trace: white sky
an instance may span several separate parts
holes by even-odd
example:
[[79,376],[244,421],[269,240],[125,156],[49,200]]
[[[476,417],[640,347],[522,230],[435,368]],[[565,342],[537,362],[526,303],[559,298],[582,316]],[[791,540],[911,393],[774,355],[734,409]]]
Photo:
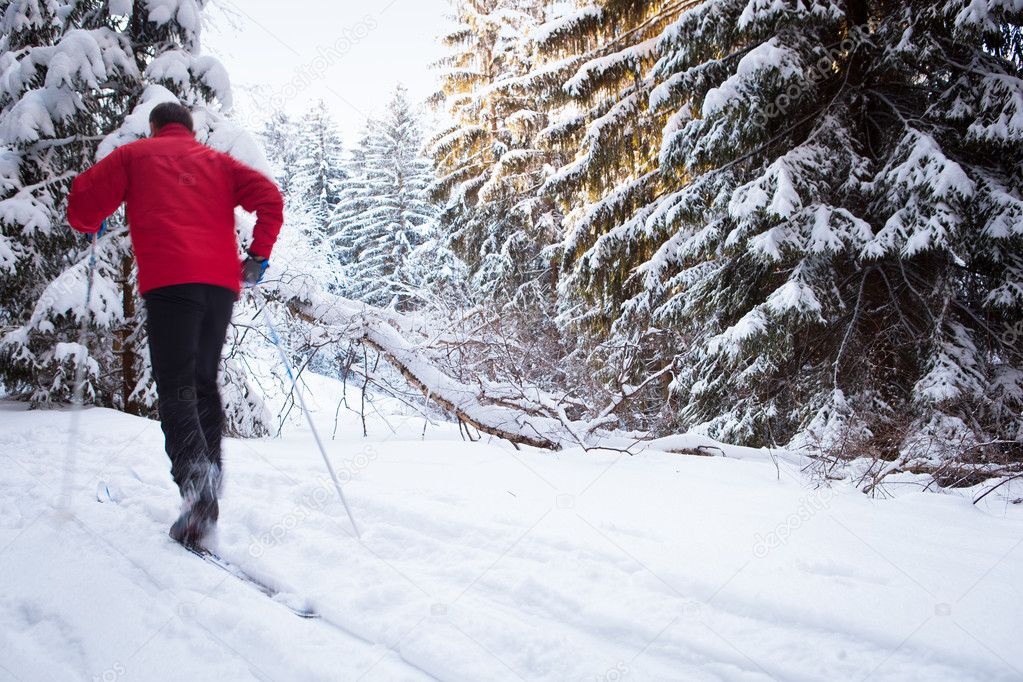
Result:
[[211,20],[204,33],[204,50],[218,57],[227,67],[234,89],[236,109],[244,116],[258,116],[269,112],[268,103],[280,103],[289,114],[299,115],[320,97],[330,106],[348,147],[353,143],[367,116],[380,112],[399,81],[405,85],[413,102],[423,100],[436,89],[436,78],[427,66],[445,53],[436,39],[450,25],[445,17],[450,9],[447,0],[383,0],[379,2],[348,0],[216,0],[207,14]]

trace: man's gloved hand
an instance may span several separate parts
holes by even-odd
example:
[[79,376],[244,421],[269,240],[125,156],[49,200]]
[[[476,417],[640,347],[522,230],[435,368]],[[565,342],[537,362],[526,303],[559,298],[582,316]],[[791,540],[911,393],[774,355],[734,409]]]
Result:
[[107,228],[107,222],[105,219],[101,224],[101,225],[98,231],[92,234],[87,234],[86,237],[90,242],[94,239],[98,239],[103,236]]
[[252,287],[259,283],[262,279],[269,264],[268,260],[250,253],[246,259],[242,262],[242,282],[245,287]]

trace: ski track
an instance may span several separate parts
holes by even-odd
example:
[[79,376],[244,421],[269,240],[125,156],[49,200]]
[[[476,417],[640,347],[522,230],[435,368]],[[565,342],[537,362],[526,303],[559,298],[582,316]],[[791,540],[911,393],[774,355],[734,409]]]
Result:
[[[165,535],[178,510],[158,424],[95,408],[84,412],[69,514],[60,515],[60,498],[68,412],[30,412],[6,402],[0,407],[0,458],[6,471],[0,505],[0,680],[130,679],[149,680],[719,680],[1020,680],[1023,658],[1014,639],[1021,603],[1023,516],[1012,508],[999,518],[950,496],[914,495],[877,503],[852,490],[816,491],[788,469],[778,481],[772,464],[650,454],[515,452],[502,443],[461,443],[455,430],[434,429],[420,442],[421,420],[367,442],[353,436],[328,443],[334,464],[353,478],[345,490],[364,535],[357,542],[307,432],[298,431],[281,440],[226,441],[226,484],[217,549],[224,558],[320,612],[321,620],[302,620],[245,584],[175,546]],[[791,535],[761,556],[753,548],[787,524]],[[114,503],[96,503],[97,482],[106,481]],[[338,433],[359,433],[352,419]]]

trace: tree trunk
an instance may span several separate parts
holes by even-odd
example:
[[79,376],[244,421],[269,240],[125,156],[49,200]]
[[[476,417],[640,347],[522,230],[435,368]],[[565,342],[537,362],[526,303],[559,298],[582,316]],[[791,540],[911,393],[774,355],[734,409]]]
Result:
[[137,310],[132,279],[133,264],[130,255],[121,258],[121,269],[122,307],[125,323],[115,331],[113,343],[114,354],[120,365],[120,386],[119,391],[123,412],[136,415],[141,414],[138,405],[131,397],[137,384],[137,356],[132,338]]

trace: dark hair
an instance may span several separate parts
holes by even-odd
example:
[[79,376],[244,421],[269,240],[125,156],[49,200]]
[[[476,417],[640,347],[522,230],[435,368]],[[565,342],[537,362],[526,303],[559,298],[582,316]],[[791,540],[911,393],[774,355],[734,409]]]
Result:
[[157,130],[161,129],[165,126],[172,123],[177,123],[183,125],[190,131],[194,131],[194,126],[192,116],[188,109],[180,104],[172,102],[166,102],[160,104],[153,108],[149,117],[149,121],[154,124]]

